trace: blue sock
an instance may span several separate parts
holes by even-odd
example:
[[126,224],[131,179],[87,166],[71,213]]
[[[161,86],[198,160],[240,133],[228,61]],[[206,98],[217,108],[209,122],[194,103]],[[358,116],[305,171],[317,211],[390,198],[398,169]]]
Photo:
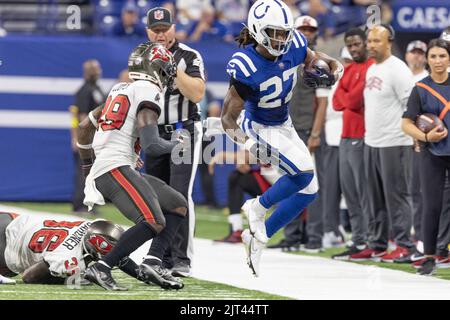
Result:
[[265,223],[267,236],[272,237],[275,233],[286,225],[299,215],[317,196],[317,193],[313,194],[305,194],[297,193],[279,203],[278,207],[266,221]]
[[294,175],[286,175],[277,180],[268,190],[266,190],[259,199],[261,205],[268,209],[277,203],[287,198],[308,186],[312,180],[314,175],[313,173],[301,172],[300,174]]

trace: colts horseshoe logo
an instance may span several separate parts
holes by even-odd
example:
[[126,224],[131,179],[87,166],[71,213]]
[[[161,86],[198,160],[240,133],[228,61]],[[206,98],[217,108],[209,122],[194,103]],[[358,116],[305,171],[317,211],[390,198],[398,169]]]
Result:
[[264,2],[263,2],[254,9],[254,14],[255,18],[259,19],[263,18],[266,14],[268,10],[270,7],[270,5],[267,5],[265,9],[264,13],[263,13],[259,15],[257,15],[256,10],[263,5],[264,5]]

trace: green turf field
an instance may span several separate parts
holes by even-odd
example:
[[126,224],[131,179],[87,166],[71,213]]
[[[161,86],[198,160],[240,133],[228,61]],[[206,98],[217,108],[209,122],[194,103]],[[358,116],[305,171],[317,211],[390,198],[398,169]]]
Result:
[[[22,299],[29,299],[33,300],[40,299],[83,300],[114,300],[118,299],[131,300],[168,299],[175,300],[206,299],[257,300],[261,299],[268,300],[290,299],[257,291],[248,290],[226,285],[192,278],[184,279],[185,287],[181,290],[164,290],[156,286],[149,286],[134,279],[117,270],[113,275],[119,283],[128,287],[130,291],[122,292],[107,292],[96,286],[89,286],[76,289],[64,286],[46,285],[28,285],[21,283],[20,278],[16,277],[18,285],[0,285],[0,300]],[[220,235],[227,233],[228,229],[225,214],[220,210],[209,210],[199,206],[198,211],[197,237],[213,239]],[[65,203],[2,203],[4,204],[43,212],[72,214],[70,205]],[[100,208],[97,216],[87,216],[83,218],[104,218],[125,225],[132,225],[129,221],[120,214],[116,208],[111,205],[107,205]]]
[[[185,280],[185,289],[178,291],[166,291],[154,286],[148,286],[133,279],[118,271],[115,276],[120,283],[130,287],[130,291],[121,293],[108,293],[97,287],[90,286],[77,290],[59,286],[31,285],[19,284],[15,286],[0,286],[0,299],[124,299],[287,299],[285,298],[256,291],[241,289],[216,283],[191,278]],[[228,224],[225,210],[210,209],[199,205],[196,209],[196,238],[217,239],[228,233]],[[72,214],[70,204],[64,203],[5,203],[3,204],[34,210],[53,213],[61,213]],[[132,224],[125,218],[111,205],[106,205],[99,209],[97,217],[107,219],[125,225]],[[408,265],[368,262],[353,262],[362,264],[371,265],[414,273],[415,269]],[[328,258],[345,249],[329,249],[322,253],[313,255]],[[450,280],[450,269],[439,269],[435,277]],[[270,243],[277,243],[282,237],[282,232],[278,232],[271,238]],[[296,252],[295,254],[311,255],[301,252]],[[92,218],[91,215],[85,218]]]

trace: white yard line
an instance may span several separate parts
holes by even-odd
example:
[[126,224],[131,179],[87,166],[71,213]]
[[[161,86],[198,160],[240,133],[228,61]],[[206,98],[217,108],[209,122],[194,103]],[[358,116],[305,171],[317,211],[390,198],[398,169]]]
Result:
[[[302,300],[310,299],[450,299],[450,281],[372,266],[366,266],[317,257],[294,255],[271,250],[265,250],[262,257],[260,278],[254,278],[245,263],[245,253],[243,245],[215,244],[211,240],[195,239],[195,257],[193,270],[195,278],[217,282],[242,288],[261,291]],[[18,213],[40,213],[24,209],[0,205],[0,211],[14,211]],[[145,244],[132,255],[138,263],[147,250],[149,244]],[[67,215],[57,215],[57,217],[67,218]]]

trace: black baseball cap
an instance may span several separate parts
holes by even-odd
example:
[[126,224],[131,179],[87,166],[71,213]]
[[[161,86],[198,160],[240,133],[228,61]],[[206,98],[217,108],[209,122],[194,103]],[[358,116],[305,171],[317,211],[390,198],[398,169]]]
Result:
[[152,28],[158,25],[161,25],[170,26],[173,24],[171,12],[167,9],[162,7],[155,7],[157,8],[150,9],[147,13],[147,28]]

